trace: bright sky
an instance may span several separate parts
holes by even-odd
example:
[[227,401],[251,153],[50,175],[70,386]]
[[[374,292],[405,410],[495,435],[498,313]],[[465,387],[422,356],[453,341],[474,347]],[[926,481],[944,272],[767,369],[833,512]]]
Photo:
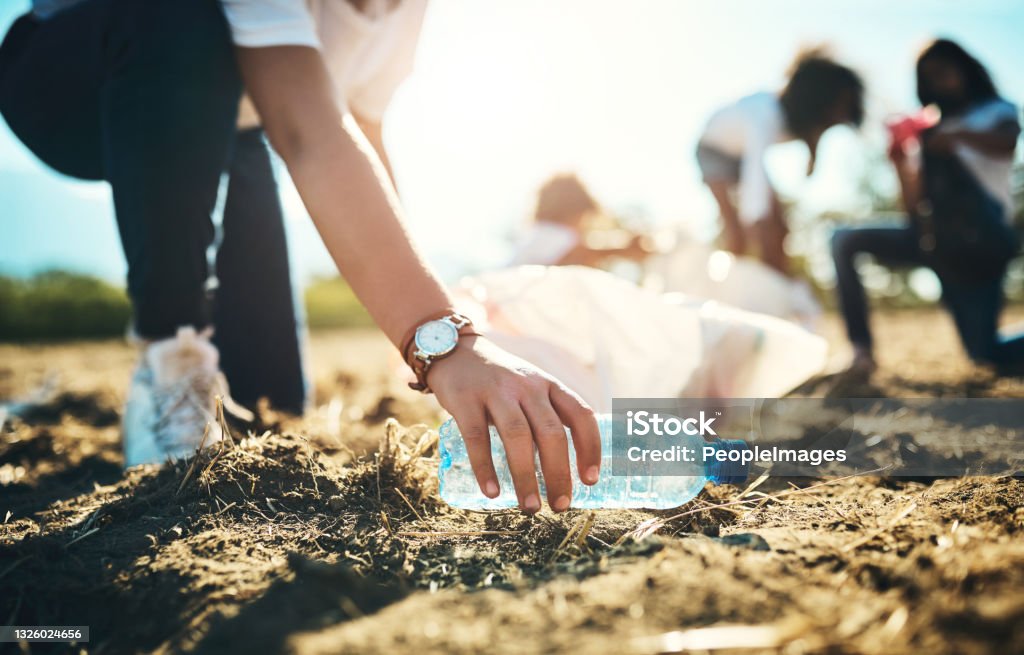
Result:
[[[802,148],[781,146],[770,162],[777,184],[810,212],[834,207],[856,212],[863,204],[857,190],[866,154],[880,149],[880,121],[889,112],[913,109],[913,58],[924,40],[937,34],[955,38],[990,67],[1004,96],[1024,103],[1024,3],[1013,0],[842,0],[824,1],[788,0],[433,0],[425,25],[415,75],[400,89],[386,119],[386,140],[412,229],[437,267],[449,278],[463,271],[501,263],[507,255],[509,239],[529,211],[534,189],[552,171],[576,169],[606,206],[658,226],[680,224],[705,237],[714,229],[713,204],[699,183],[691,152],[704,120],[717,106],[749,92],[776,88],[798,47],[828,41],[838,56],[862,72],[871,92],[869,126],[860,136],[838,130],[824,143],[819,174],[809,181],[802,180]],[[53,266],[91,272],[119,281],[124,270],[106,184],[72,182],[46,171],[0,124],[0,272],[22,275]],[[331,272],[331,266],[293,190],[285,190],[290,240],[299,277]],[[0,32],[29,3],[5,1],[0,9]]]

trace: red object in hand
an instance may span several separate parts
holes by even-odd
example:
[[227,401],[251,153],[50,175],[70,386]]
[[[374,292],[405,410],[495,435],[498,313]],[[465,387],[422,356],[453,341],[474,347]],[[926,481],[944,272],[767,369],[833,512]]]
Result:
[[934,109],[925,108],[914,114],[898,116],[886,122],[890,137],[890,152],[897,151],[903,151],[908,143],[918,140],[920,133],[936,124],[939,119]]

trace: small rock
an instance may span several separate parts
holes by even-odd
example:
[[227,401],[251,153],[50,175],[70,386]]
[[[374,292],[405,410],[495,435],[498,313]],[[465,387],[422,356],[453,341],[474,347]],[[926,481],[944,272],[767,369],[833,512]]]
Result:
[[340,496],[332,496],[328,501],[329,508],[333,511],[341,511],[346,505],[344,498]]
[[714,525],[707,526],[702,529],[702,535],[709,537],[716,538],[720,536],[720,524],[712,524]]
[[766,540],[758,534],[750,533],[738,533],[715,538],[715,540],[725,545],[729,546],[746,548],[757,551],[770,551],[771,548]]

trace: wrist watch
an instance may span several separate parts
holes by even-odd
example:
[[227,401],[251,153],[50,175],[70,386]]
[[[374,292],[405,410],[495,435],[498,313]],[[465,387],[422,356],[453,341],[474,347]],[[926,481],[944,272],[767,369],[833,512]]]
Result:
[[402,353],[405,360],[416,376],[417,380],[409,385],[413,389],[426,393],[431,393],[426,381],[428,371],[434,362],[451,354],[456,348],[460,336],[479,335],[472,331],[472,321],[467,317],[447,309],[442,314],[431,317],[419,323],[403,341]]

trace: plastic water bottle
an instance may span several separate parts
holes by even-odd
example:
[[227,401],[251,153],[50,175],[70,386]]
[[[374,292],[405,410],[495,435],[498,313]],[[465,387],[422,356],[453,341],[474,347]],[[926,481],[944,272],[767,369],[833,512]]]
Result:
[[[698,495],[708,481],[717,484],[738,484],[747,478],[749,466],[735,461],[720,462],[715,458],[680,464],[680,475],[645,475],[643,465],[630,463],[630,475],[612,476],[612,415],[605,414],[597,416],[602,442],[602,458],[601,475],[597,484],[589,487],[579,481],[571,435],[566,429],[573,484],[571,507],[581,509],[669,509],[685,504]],[[457,508],[477,510],[517,508],[518,504],[502,442],[495,428],[491,425],[491,454],[501,491],[497,498],[488,498],[480,490],[470,463],[463,438],[454,420],[450,419],[440,427],[440,458],[439,471],[440,495],[449,504]],[[722,450],[740,450],[748,448],[741,440],[720,440],[708,442],[699,436],[691,436],[676,444],[695,449],[699,454],[706,445]],[[542,498],[546,495],[539,462],[535,462]]]

